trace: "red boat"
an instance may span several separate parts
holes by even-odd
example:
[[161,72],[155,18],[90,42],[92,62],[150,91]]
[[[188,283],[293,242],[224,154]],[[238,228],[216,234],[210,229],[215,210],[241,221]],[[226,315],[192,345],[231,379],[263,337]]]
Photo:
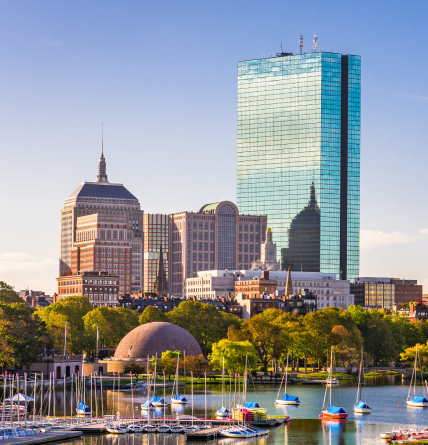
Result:
[[321,414],[320,415],[321,418],[330,419],[345,419],[349,416],[348,415],[344,410],[342,407],[338,407],[330,405],[331,406],[327,409],[323,409]]

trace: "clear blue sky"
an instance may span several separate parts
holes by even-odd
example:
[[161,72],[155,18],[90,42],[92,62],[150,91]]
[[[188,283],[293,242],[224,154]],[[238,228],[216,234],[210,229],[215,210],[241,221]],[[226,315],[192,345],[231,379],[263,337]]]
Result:
[[390,276],[415,278],[428,286],[427,132],[428,88],[427,26],[428,2],[378,1],[347,2],[341,1],[155,1],[36,1],[2,0],[0,7],[0,144],[1,161],[0,278],[20,289],[27,287],[52,293],[56,289],[59,243],[59,213],[67,196],[83,181],[95,180],[100,149],[101,125],[104,121],[104,144],[109,180],[122,183],[139,198],[145,212],[171,213],[186,210],[197,210],[205,203],[225,199],[236,200],[237,61],[276,53],[282,41],[284,50],[297,51],[299,34],[304,34],[305,50],[310,51],[314,33],[318,35],[319,49],[362,55],[361,224],[362,233],[361,276]]

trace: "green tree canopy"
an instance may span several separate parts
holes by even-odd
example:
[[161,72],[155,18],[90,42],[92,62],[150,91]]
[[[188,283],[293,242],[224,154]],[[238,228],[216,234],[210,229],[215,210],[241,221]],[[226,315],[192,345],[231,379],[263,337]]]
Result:
[[397,356],[396,343],[395,343],[387,322],[382,318],[376,316],[370,318],[367,323],[366,329],[366,333],[364,337],[364,349],[371,357],[375,365],[379,365],[388,366],[388,362]]
[[216,309],[213,305],[207,303],[203,303],[191,301],[183,301],[177,307],[167,314],[169,321],[185,329],[194,337],[204,351],[205,357],[212,344],[226,337],[229,326],[233,326],[238,328],[241,326],[239,320],[234,315],[225,313]]
[[156,307],[154,306],[147,306],[142,313],[139,318],[139,324],[142,325],[147,323],[156,322],[169,322],[167,315],[166,315]]
[[213,345],[211,355],[209,356],[210,364],[213,369],[222,369],[223,365],[223,357],[225,368],[229,374],[242,373],[245,371],[246,359],[247,361],[247,371],[257,370],[258,358],[258,353],[252,344],[248,341],[232,341],[223,339]]
[[9,285],[3,281],[0,281],[0,302],[7,303],[7,304],[14,303],[22,303],[23,301],[17,294],[12,286]]

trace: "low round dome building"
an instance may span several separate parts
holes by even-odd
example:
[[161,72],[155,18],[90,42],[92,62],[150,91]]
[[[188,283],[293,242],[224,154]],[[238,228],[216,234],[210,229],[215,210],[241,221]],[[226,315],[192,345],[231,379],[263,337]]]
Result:
[[122,371],[125,366],[131,363],[137,363],[147,369],[147,357],[157,356],[161,358],[162,352],[179,350],[185,353],[186,356],[192,355],[196,356],[202,354],[202,350],[196,340],[188,331],[176,325],[165,322],[153,322],[139,326],[131,331],[122,339],[117,348],[113,359],[108,364],[108,371]]

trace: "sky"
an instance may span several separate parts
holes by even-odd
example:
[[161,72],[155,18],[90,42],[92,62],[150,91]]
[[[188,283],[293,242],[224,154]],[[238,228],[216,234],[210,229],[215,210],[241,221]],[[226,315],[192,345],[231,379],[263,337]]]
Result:
[[60,214],[65,199],[84,181],[95,181],[101,146],[101,123],[104,123],[104,145],[109,181],[124,184],[139,200],[146,213],[169,213],[198,210],[203,204],[227,199],[236,202],[237,99],[237,62],[278,53],[282,42],[283,50],[297,52],[300,33],[304,35],[304,49],[310,53],[314,34],[318,35],[318,49],[362,56],[361,169],[361,243],[360,276],[378,276],[417,279],[428,293],[427,119],[428,103],[426,32],[428,2],[376,1],[226,1],[119,1],[99,0],[73,2],[4,0],[0,4],[0,279],[20,290],[27,288],[54,293],[58,271]]

